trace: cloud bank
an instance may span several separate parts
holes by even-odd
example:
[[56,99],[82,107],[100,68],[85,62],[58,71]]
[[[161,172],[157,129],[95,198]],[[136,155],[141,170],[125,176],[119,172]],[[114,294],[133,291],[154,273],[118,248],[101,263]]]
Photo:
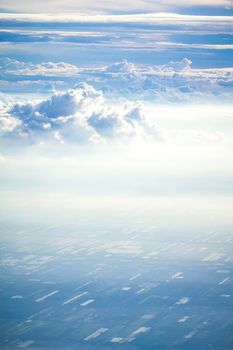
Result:
[[30,62],[24,62],[9,58],[2,58],[0,61],[0,74],[1,78],[0,83],[2,90],[8,92],[8,89],[26,91],[36,91],[40,90],[45,92],[65,89],[66,90],[75,85],[75,83],[85,81],[96,89],[103,91],[109,98],[120,98],[146,100],[159,103],[176,102],[186,102],[193,103],[206,101],[230,103],[233,99],[233,93],[232,89],[233,81],[233,68],[200,69],[193,68],[191,59],[185,58],[180,61],[171,61],[166,64],[160,65],[140,65],[124,60],[106,66],[94,67],[81,67],[74,64],[63,62],[45,62],[34,64]]
[[164,12],[148,13],[145,10],[140,13],[133,14],[101,15],[80,15],[79,13],[71,14],[62,14],[60,13],[56,14],[45,12],[47,13],[1,13],[0,18],[5,25],[39,23],[46,23],[55,24],[62,23],[64,28],[66,23],[79,24],[120,24],[132,24],[139,26],[142,24],[153,25],[165,27],[170,26],[174,26],[181,27],[179,26],[200,27],[210,29],[213,25],[221,27],[225,29],[232,25],[233,20],[231,16],[219,16],[197,15],[189,15]]

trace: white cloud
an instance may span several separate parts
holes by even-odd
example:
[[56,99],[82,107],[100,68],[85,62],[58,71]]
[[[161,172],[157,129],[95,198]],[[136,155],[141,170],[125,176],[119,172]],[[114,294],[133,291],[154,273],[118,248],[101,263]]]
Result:
[[101,92],[96,90],[91,86],[81,82],[72,89],[62,92],[56,92],[50,98],[40,101],[15,103],[8,106],[6,116],[6,107],[1,122],[1,129],[5,136],[15,137],[25,141],[35,143],[47,141],[55,141],[61,143],[70,143],[103,142],[110,139],[112,140],[124,138],[130,139],[136,137],[145,138],[143,137],[161,138],[160,132],[154,127],[148,124],[143,113],[143,107],[140,103],[134,102],[127,102],[118,107],[114,106],[110,106],[104,98]]
[[[172,61],[162,65],[139,65],[123,60],[107,66],[94,68],[83,68],[63,62],[46,62],[38,64],[33,64],[30,62],[21,62],[8,58],[0,59],[0,71],[5,80],[0,81],[1,87],[7,91],[12,88],[25,90],[38,91],[41,87],[41,92],[54,91],[59,88],[66,89],[77,81],[86,81],[97,89],[104,91],[105,94],[112,98],[112,96],[131,99],[144,99],[161,103],[170,102],[196,102],[211,101],[230,102],[233,97],[232,87],[233,77],[233,68],[199,69],[192,67],[192,61],[186,57],[180,61]],[[56,108],[55,97],[53,97],[51,103],[55,103],[52,113],[56,113],[55,108]],[[12,79],[16,80],[19,75],[21,79],[13,84],[9,85]],[[35,76],[37,80],[27,81],[27,76],[31,77]],[[73,99],[69,96],[72,102],[69,108],[72,108]],[[8,84],[6,78],[11,77]],[[65,81],[60,80],[64,77]],[[21,80],[23,76],[25,80]]]
[[0,19],[5,25],[9,22],[14,23],[21,26],[23,22],[32,25],[36,22],[39,23],[49,23],[50,27],[52,27],[58,23],[67,24],[90,24],[95,26],[95,32],[99,25],[108,25],[106,26],[113,25],[120,27],[134,24],[133,25],[139,28],[142,24],[159,26],[166,29],[167,26],[173,26],[187,30],[198,28],[212,32],[223,30],[230,33],[232,32],[233,16],[212,16],[186,15],[174,13],[161,12],[159,13],[148,13],[144,10],[139,14],[109,15],[81,15],[78,13],[74,14],[70,14],[32,13],[0,13]]
[[4,102],[0,101],[0,136],[4,134],[12,131],[18,127],[21,123],[21,121],[14,117],[8,115],[7,112],[7,106]]
[[10,132],[17,128],[17,126],[21,125],[21,121],[16,118],[8,116],[1,116],[0,114],[0,135],[6,133]]
[[117,25],[124,24],[124,25],[131,24],[138,25],[142,24],[153,25],[166,26],[170,25],[175,26],[201,27],[204,31],[205,28],[209,30],[218,28],[216,27],[224,28],[224,32],[228,28],[232,29],[233,20],[232,16],[219,16],[197,15],[187,15],[183,14],[162,12],[158,13],[148,13],[144,10],[139,14],[109,15],[81,15],[77,13],[71,14],[32,13],[0,13],[0,19],[5,23],[8,21],[24,22],[33,23],[37,22],[42,23],[60,23],[67,24],[65,23],[94,24],[119,24]]
[[104,68],[104,71],[108,73],[124,73],[128,74],[135,73],[137,69],[135,65],[134,64],[129,62],[125,59],[124,58],[121,62],[117,62]]
[[30,62],[24,62],[9,58],[10,57],[0,58],[0,71],[5,72],[5,74],[20,75],[35,76],[33,75],[46,76],[72,76],[81,70],[76,66],[68,63],[62,62],[43,62],[39,64],[34,64]]
[[36,2],[31,3],[25,0],[18,1],[16,0],[1,0],[1,7],[8,10],[32,12],[50,12],[54,13],[65,12],[74,12],[74,11],[86,13],[104,13],[114,11],[128,12],[131,11],[142,11],[149,12],[147,11],[169,10],[174,8],[200,6],[221,7],[232,8],[232,0],[191,0],[187,1],[183,0],[160,0],[156,1],[146,0],[138,0],[134,1],[128,0],[120,0],[116,1],[102,0],[98,1],[92,0],[79,0],[78,2],[75,0],[49,0],[45,2]]
[[189,59],[185,58],[183,60],[176,62],[178,61],[172,61],[165,65],[161,66],[161,70],[166,72],[167,71],[177,72],[188,71],[186,70],[190,71],[192,63],[193,62]]
[[134,98],[144,99],[159,103],[176,102],[185,102],[226,101],[230,102],[233,97],[232,88],[233,72],[233,68],[219,69],[198,69],[192,68],[192,61],[187,58],[180,61],[172,61],[162,65],[143,65],[138,65],[130,63],[124,60],[104,68],[100,68],[92,72],[92,83],[99,87],[104,89],[109,92],[125,96],[134,96]]
[[233,44],[196,44],[190,43],[188,44],[176,42],[156,42],[155,45],[156,45],[156,49],[161,48],[188,48],[210,50],[227,50],[225,49],[232,50],[233,48]]

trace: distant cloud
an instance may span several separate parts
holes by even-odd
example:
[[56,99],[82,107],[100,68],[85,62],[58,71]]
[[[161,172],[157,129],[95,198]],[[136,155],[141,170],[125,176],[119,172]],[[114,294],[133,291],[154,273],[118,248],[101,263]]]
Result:
[[[233,25],[233,17],[229,15],[198,15],[158,12],[149,13],[144,8],[140,13],[128,12],[124,14],[120,11],[114,14],[82,15],[80,11],[67,13],[62,11],[41,13],[0,13],[0,19],[1,23],[0,38],[2,45],[2,55],[26,59],[30,56],[31,61],[38,63],[38,60],[51,61],[70,61],[70,67],[64,67],[64,70],[69,71],[71,76],[78,69],[71,66],[77,62],[82,65],[88,62],[92,65],[109,64],[124,58],[137,62],[153,64],[153,60],[161,64],[166,61],[179,60],[186,56],[196,60],[195,65],[199,67],[230,66],[232,61],[233,39],[232,31]],[[47,68],[36,66],[34,75]],[[58,67],[48,67],[47,72],[55,72]],[[77,49],[80,53],[77,57]],[[100,3],[95,0],[96,5]]]
[[86,13],[109,13],[118,11],[122,13],[132,11],[142,11],[146,12],[150,11],[167,10],[173,10],[177,8],[182,8],[197,6],[221,7],[232,8],[232,0],[191,0],[187,1],[183,0],[160,0],[156,1],[146,0],[138,0],[134,1],[128,0],[120,0],[116,1],[102,0],[98,1],[92,0],[47,0],[45,4],[43,1],[39,2],[34,2],[32,3],[25,0],[18,1],[16,0],[1,0],[1,8],[8,10],[18,11],[33,12],[72,12],[76,11]]
[[172,71],[177,72],[188,71],[186,70],[190,71],[192,65],[192,61],[189,59],[185,58],[182,60],[177,62],[176,60],[175,62],[173,61],[169,62],[169,63],[162,66],[161,67],[162,70],[165,71]]
[[231,102],[233,96],[232,88],[233,80],[233,68],[217,69],[198,69],[192,67],[192,61],[186,57],[180,61],[171,61],[162,65],[140,65],[129,62],[125,59],[107,66],[97,67],[80,67],[63,62],[43,62],[38,64],[34,64],[30,62],[23,62],[13,59],[3,57],[0,61],[0,73],[4,80],[0,81],[1,89],[7,92],[10,89],[25,91],[31,90],[44,92],[51,91],[58,89],[67,89],[78,81],[80,82],[85,81],[97,89],[102,91],[111,98],[113,96],[123,98],[156,101],[161,103],[166,102],[193,102],[214,101],[218,100]]
[[136,66],[132,63],[129,62],[125,59],[124,58],[121,62],[117,62],[104,68],[103,71],[109,73],[119,73],[128,74],[135,73],[136,69],[137,70]]
[[6,57],[4,58],[0,58],[0,73],[16,75],[23,75],[32,76],[37,75],[44,76],[42,75],[51,76],[67,76],[76,74],[81,71],[77,66],[62,62],[43,62],[39,64],[34,64],[30,62],[24,62]]
[[23,23],[31,24],[36,23],[49,23],[50,25],[55,24],[62,23],[65,28],[66,24],[98,25],[98,24],[110,26],[112,23],[119,26],[122,24],[126,25],[129,24],[138,27],[143,24],[159,26],[167,28],[169,26],[183,27],[187,25],[194,28],[199,27],[205,28],[211,30],[221,27],[226,29],[232,26],[233,20],[231,16],[192,15],[180,14],[172,12],[169,13],[165,12],[148,13],[145,9],[141,13],[131,14],[119,14],[115,15],[111,14],[101,15],[81,15],[77,13],[50,13],[46,11],[46,13],[0,13],[0,19],[2,22],[2,26],[9,24],[17,24],[19,25]]
[[[107,33],[107,28],[105,28],[106,32],[98,33],[98,31],[100,24],[95,27],[96,32],[85,32],[81,34],[78,32],[70,34],[55,30],[52,32],[43,31],[23,32],[19,33],[14,30],[0,31],[0,42],[10,45],[19,44],[24,45],[31,43],[50,44],[65,45],[69,47],[71,43],[80,47],[88,48],[88,46],[105,49],[106,47],[115,49],[120,47],[121,50],[127,49],[135,52],[140,51],[146,52],[149,51],[153,52],[174,50],[178,48],[185,50],[198,50],[202,49],[207,51],[212,50],[233,50],[232,35],[228,33],[228,42],[226,42],[226,36],[218,37],[216,42],[212,43],[213,37],[218,35],[213,32],[217,30],[213,24],[212,32],[206,40],[206,42],[202,42],[202,37],[195,36],[194,40],[191,33],[187,31],[187,29],[183,28],[183,38],[184,42],[179,38],[179,34],[172,33],[172,29],[167,29],[165,34],[161,27],[159,32],[158,30],[155,35],[155,29],[151,28],[150,33],[144,34],[141,27],[141,33],[134,34],[134,31],[126,34],[121,32],[121,26],[119,24],[115,34],[111,33]],[[217,28],[221,33],[225,29]],[[52,71],[56,69],[56,67],[49,67]],[[72,65],[70,65],[70,71],[72,74]],[[37,70],[41,69],[38,65]]]

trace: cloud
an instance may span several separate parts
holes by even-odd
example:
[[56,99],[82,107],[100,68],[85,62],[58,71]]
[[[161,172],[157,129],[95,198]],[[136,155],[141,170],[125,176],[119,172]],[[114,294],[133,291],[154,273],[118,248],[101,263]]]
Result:
[[24,62],[14,59],[6,57],[2,57],[4,58],[0,58],[0,73],[7,75],[16,75],[23,76],[21,75],[34,76],[72,76],[76,74],[81,71],[77,66],[68,63],[62,62],[43,62],[39,64],[34,64],[30,62]]
[[193,7],[197,6],[221,7],[232,8],[232,0],[191,0],[187,1],[183,0],[160,0],[156,1],[146,0],[139,0],[135,1],[127,0],[120,0],[116,1],[102,0],[98,1],[90,0],[79,0],[78,2],[75,0],[50,0],[46,1],[46,5],[43,1],[41,2],[31,3],[25,0],[18,1],[16,0],[1,0],[1,8],[12,11],[39,12],[48,12],[57,13],[61,12],[70,13],[75,11],[85,13],[109,13],[118,11],[122,13],[126,12],[143,11],[145,12],[163,10],[172,10],[170,9]]
[[2,92],[6,93],[10,93],[14,92],[14,94],[17,93],[42,93],[42,94],[54,92],[55,90],[67,87],[64,81],[56,80],[46,80],[46,77],[45,80],[33,80],[35,79],[29,80],[26,79],[9,81],[5,80],[0,80],[0,88]]
[[192,67],[192,61],[186,57],[180,61],[171,61],[166,64],[160,65],[139,65],[128,61],[124,59],[120,61],[107,66],[97,67],[80,67],[63,62],[43,62],[38,64],[34,64],[30,62],[23,62],[8,58],[2,58],[0,61],[0,73],[3,79],[0,83],[2,90],[7,91],[11,89],[15,91],[40,91],[44,92],[53,91],[57,89],[67,89],[78,81],[85,81],[97,89],[102,91],[110,98],[118,98],[148,100],[159,103],[176,102],[198,102],[209,101],[230,102],[233,97],[232,87],[233,75],[233,68],[199,69]]
[[[211,34],[205,38],[203,43],[203,37],[199,35],[188,32],[187,28],[183,28],[183,35],[181,38],[179,34],[172,32],[172,29],[167,29],[163,32],[162,28],[155,33],[155,28],[150,28],[150,32],[145,35],[142,28],[134,28],[138,32],[132,31],[129,33],[122,33],[120,25],[115,31],[115,34],[108,32],[108,27],[105,28],[102,33],[98,33],[98,26],[94,29],[97,31],[91,33],[87,32],[80,34],[79,32],[70,34],[65,34],[55,30],[50,33],[39,31],[41,32],[25,32],[19,33],[15,31],[0,31],[0,41],[5,45],[10,45],[14,44],[21,45],[27,45],[28,43],[50,45],[50,44],[59,46],[62,44],[68,47],[73,44],[86,49],[90,46],[92,48],[98,49],[102,48],[126,50],[125,49],[137,52],[145,52],[149,51],[152,52],[173,51],[177,49],[193,51],[205,50],[206,52],[216,50],[233,50],[232,37],[229,33],[228,35],[221,34],[217,37],[215,26],[211,29]],[[71,64],[70,67],[64,67],[65,70],[69,70],[70,74],[75,73],[74,67]],[[47,67],[39,66],[34,69],[39,72]],[[53,67],[49,67],[51,72],[52,73],[56,72],[57,66]],[[215,38],[216,42],[211,42]],[[226,36],[227,38],[229,42],[226,42]]]
[[136,138],[134,137],[161,139],[160,131],[153,126],[148,124],[143,112],[143,105],[137,102],[127,102],[118,107],[114,106],[110,106],[104,98],[101,92],[96,90],[91,86],[85,83],[79,83],[72,89],[65,91],[55,92],[50,98],[39,101],[10,104],[1,108],[2,114],[0,121],[1,131],[4,139],[12,138],[28,143],[52,142],[65,143],[101,143],[108,140],[127,139]]
[[21,126],[21,121],[16,118],[5,115],[0,115],[0,135],[11,132],[16,129],[20,124]]
[[176,48],[195,49],[214,50],[233,50],[233,44],[198,44],[188,43],[170,42],[156,42],[157,49],[160,48]]
[[198,69],[192,67],[192,60],[185,58],[180,61],[171,61],[166,64],[160,65],[137,65],[124,60],[113,64],[109,66],[100,68],[92,72],[89,72],[89,80],[92,74],[92,84],[102,89],[107,93],[118,95],[131,97],[148,100],[152,102],[164,103],[171,102],[187,102],[192,103],[208,101],[230,102],[233,97],[232,88],[233,72],[233,68],[219,69]]
[[190,59],[186,58],[183,59],[183,60],[176,62],[178,61],[172,61],[167,64],[161,66],[161,70],[166,72],[167,71],[177,72],[188,71],[186,70],[190,71],[192,65],[192,61]]
[[134,74],[137,68],[136,67],[134,64],[129,62],[125,59],[124,58],[121,62],[117,62],[104,68],[104,70],[102,71],[109,73],[118,73],[129,74],[133,73]]
[[[117,15],[82,15],[73,13],[69,14],[63,13],[44,14],[2,13],[0,17],[1,24],[0,37],[2,44],[2,55],[25,58],[30,57],[34,62],[43,61],[70,61],[69,66],[63,68],[63,72],[70,75],[78,73],[79,67],[74,67],[77,63],[81,65],[88,61],[91,65],[111,63],[124,58],[138,62],[153,64],[153,60],[161,64],[166,61],[179,60],[186,56],[195,59],[195,65],[200,67],[231,66],[233,45],[232,28],[233,20],[231,16],[216,16],[184,15],[173,13],[149,13]],[[45,73],[53,75],[57,72],[62,72],[61,67],[45,67],[41,66],[34,67],[33,75]],[[27,72],[23,69],[22,74]],[[80,51],[77,57],[77,50]]]
[[0,31],[0,42],[9,43],[13,42],[14,43],[35,43],[39,42],[41,43],[52,42],[63,43],[61,42],[68,43],[72,43],[82,45],[95,44],[100,43],[104,43],[104,42],[108,43],[115,39],[115,34],[110,35],[104,34],[87,32],[82,33],[78,32],[69,32],[59,31],[54,29],[55,30],[51,31],[46,30],[42,31],[33,30],[29,31],[21,30],[23,31],[15,30],[4,30]]
[[74,14],[63,14],[39,13],[35,14],[31,13],[0,13],[0,19],[2,22],[2,27],[12,26],[16,25],[17,26],[24,24],[24,30],[27,23],[27,27],[36,23],[50,24],[50,29],[53,24],[56,25],[55,30],[59,24],[63,24],[63,29],[71,24],[84,25],[90,28],[89,26],[106,25],[107,27],[119,25],[127,26],[128,25],[140,28],[142,25],[147,27],[154,26],[158,29],[158,26],[162,28],[168,28],[181,27],[187,29],[187,25],[190,28],[195,28],[199,27],[203,29],[212,30],[216,30],[216,28],[223,28],[225,33],[228,28],[232,30],[232,24],[233,20],[231,16],[186,15],[184,14],[162,12],[148,13],[145,10],[138,14],[110,15],[79,15],[78,13]]

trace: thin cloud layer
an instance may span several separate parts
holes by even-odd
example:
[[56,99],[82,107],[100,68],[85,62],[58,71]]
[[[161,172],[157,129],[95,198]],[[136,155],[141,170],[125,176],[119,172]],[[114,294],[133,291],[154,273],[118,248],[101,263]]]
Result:
[[231,0],[191,0],[187,1],[183,0],[161,0],[157,1],[143,0],[138,0],[134,1],[128,0],[118,0],[117,2],[106,0],[97,1],[93,0],[78,0],[80,1],[72,0],[49,0],[45,2],[41,1],[42,2],[31,3],[25,0],[1,0],[1,7],[6,10],[37,12],[39,11],[44,12],[50,11],[51,12],[72,12],[74,11],[86,13],[109,13],[117,11],[121,13],[132,11],[144,11],[173,10],[177,8],[183,8],[207,6],[211,8],[216,7],[231,9],[233,5]]
[[[195,62],[195,66],[208,68],[223,67],[231,67],[232,63],[233,38],[232,34],[233,20],[229,13],[215,10],[213,14],[206,10],[201,14],[198,9],[181,14],[179,10],[166,12],[147,11],[145,6],[142,11],[123,11],[101,14],[94,14],[90,12],[85,15],[80,12],[49,11],[46,2],[46,13],[29,13],[28,9],[24,14],[22,7],[20,13],[0,13],[0,19],[1,23],[0,38],[2,45],[1,51],[4,56],[27,61],[29,56],[35,65],[42,61],[52,62],[56,61],[67,62],[72,65],[85,65],[87,61],[91,66],[109,65],[124,58],[128,60],[143,64],[163,64],[169,61],[180,61],[184,57],[188,57]],[[103,6],[106,10],[109,1]],[[72,66],[69,73],[74,72]],[[50,67],[50,71],[57,68]],[[98,6],[100,2],[94,2]]]
[[79,15],[78,13],[70,14],[37,13],[37,14],[25,12],[26,13],[1,13],[0,18],[3,22],[4,25],[12,26],[15,24],[19,25],[23,23],[29,25],[33,23],[37,23],[62,24],[64,29],[66,24],[88,24],[86,25],[95,24],[105,24],[109,25],[114,24],[125,24],[123,25],[132,24],[140,27],[141,24],[154,25],[163,27],[172,26],[176,26],[178,27],[187,25],[195,28],[202,27],[211,30],[212,25],[227,29],[230,25],[231,29],[233,21],[231,16],[186,15],[171,12],[147,13],[145,10],[140,13],[135,14],[99,15]]

